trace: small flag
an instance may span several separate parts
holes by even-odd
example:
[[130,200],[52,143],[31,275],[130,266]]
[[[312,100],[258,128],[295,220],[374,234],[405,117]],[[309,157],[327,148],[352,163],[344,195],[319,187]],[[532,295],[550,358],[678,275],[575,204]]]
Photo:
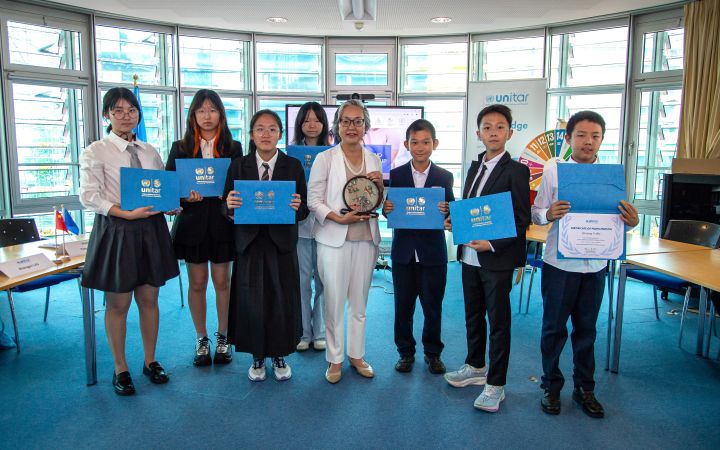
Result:
[[68,210],[65,208],[63,208],[63,218],[67,231],[73,234],[79,234],[79,227],[74,221]]
[[55,226],[56,230],[61,230],[67,232],[68,232],[68,230],[65,221],[64,221],[62,212],[59,210],[55,210]]
[[136,127],[133,131],[135,133],[136,139],[141,140],[139,141],[147,142],[146,128],[145,127],[144,118],[142,114],[142,106],[140,96],[140,90],[136,83],[133,89],[134,94],[140,107],[140,117],[138,123]]

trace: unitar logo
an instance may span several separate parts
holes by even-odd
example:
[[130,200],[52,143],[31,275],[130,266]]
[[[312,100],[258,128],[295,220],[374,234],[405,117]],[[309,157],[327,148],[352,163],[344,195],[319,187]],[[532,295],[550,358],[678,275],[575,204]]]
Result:
[[203,168],[199,167],[195,169],[196,176],[197,175],[203,175],[205,171]]

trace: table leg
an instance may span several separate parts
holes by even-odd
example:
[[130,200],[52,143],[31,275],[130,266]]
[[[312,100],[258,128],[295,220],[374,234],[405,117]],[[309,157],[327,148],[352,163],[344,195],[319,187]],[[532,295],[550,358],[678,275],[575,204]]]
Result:
[[[618,294],[616,303],[615,326],[612,363],[610,369],[614,373],[618,373],[619,364],[620,346],[621,342],[623,315],[624,302],[627,273],[627,265],[629,264],[621,263],[618,287]],[[610,350],[608,347],[608,353]]]
[[84,335],[85,353],[86,371],[87,385],[94,385],[97,381],[96,358],[96,344],[95,327],[94,304],[94,300],[88,288],[82,286],[82,297],[83,317]]
[[609,295],[608,308],[608,318],[607,343],[606,341],[607,347],[605,363],[605,371],[609,370],[610,356],[610,351],[612,340],[612,334],[613,314],[612,310],[613,306],[613,294],[614,276],[615,266],[616,262],[614,260],[610,262],[610,267],[608,275],[608,291]]
[[20,354],[20,346],[16,315],[11,291],[8,289],[6,291],[8,299],[14,331],[15,337],[16,353]]
[[703,357],[709,358],[709,353],[711,341],[715,311],[714,306],[712,302],[710,302],[709,307],[708,323],[706,329],[707,327],[707,336],[704,345]]
[[700,294],[698,310],[698,327],[697,336],[696,355],[701,356],[703,355],[704,331],[705,320],[707,307],[707,289],[701,286],[700,289]]

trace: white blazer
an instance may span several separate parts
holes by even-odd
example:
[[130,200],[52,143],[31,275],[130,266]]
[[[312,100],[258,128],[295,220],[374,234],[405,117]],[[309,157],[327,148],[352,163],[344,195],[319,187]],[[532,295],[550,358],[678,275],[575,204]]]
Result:
[[[312,167],[308,184],[308,207],[315,216],[316,220],[313,230],[316,242],[333,247],[341,247],[346,241],[348,225],[339,224],[331,220],[326,220],[327,215],[332,211],[339,215],[341,209],[346,208],[343,198],[343,189],[347,181],[344,158],[339,144],[318,154]],[[381,171],[381,162],[379,157],[365,148],[363,149],[366,172]],[[380,235],[377,218],[370,218],[369,223],[374,245],[380,245]]]

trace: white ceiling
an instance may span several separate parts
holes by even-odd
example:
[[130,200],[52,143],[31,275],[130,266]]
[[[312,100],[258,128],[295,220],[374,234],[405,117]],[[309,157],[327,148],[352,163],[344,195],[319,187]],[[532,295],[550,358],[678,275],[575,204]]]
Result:
[[[350,21],[343,23],[338,0],[86,0],[57,0],[49,3],[72,5],[88,10],[126,17],[165,23],[226,30],[276,34],[334,36],[421,36],[492,32],[537,27],[598,17],[675,3],[679,0],[513,0],[509,2],[498,0],[377,0],[377,21],[366,22],[363,31],[356,31]],[[432,24],[430,18],[447,15],[453,19],[450,24]],[[276,16],[288,18],[288,22],[283,24],[268,23],[265,19]]]

